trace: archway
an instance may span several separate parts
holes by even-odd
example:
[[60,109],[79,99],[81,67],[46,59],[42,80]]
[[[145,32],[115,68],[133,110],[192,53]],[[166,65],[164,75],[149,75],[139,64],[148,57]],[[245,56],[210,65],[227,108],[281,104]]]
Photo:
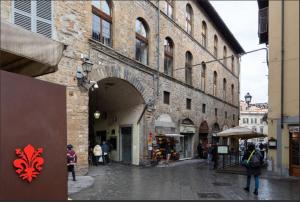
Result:
[[195,145],[194,136],[196,129],[194,123],[191,119],[187,118],[186,118],[180,121],[180,134],[185,136],[183,137],[181,137],[181,142],[180,140],[182,152],[180,152],[180,158],[183,159],[192,158],[194,154],[194,143]]
[[203,151],[203,155],[202,153],[203,158],[207,158],[208,144],[208,138],[209,128],[207,122],[208,121],[204,121],[200,124],[199,131],[199,140],[201,144]]
[[[139,118],[143,115],[145,105],[145,101],[140,93],[132,84],[125,80],[119,78],[110,77],[101,80],[97,82],[98,88],[89,90],[89,140],[90,156],[92,153],[92,148],[97,144],[102,144],[104,140],[110,145],[110,159],[114,161],[121,161],[126,163],[138,165],[139,164],[140,148],[143,148],[140,144],[140,131],[142,131],[142,126],[138,122]],[[95,112],[99,112],[100,116],[99,118],[95,116]]]

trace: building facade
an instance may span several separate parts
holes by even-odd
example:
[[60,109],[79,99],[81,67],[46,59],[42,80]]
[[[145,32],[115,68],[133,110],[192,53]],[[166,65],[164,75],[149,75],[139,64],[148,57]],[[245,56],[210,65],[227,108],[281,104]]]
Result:
[[[208,1],[104,1],[1,1],[1,19],[61,42],[67,46],[57,72],[39,78],[67,86],[67,123],[68,143],[73,144],[78,154],[78,168],[81,173],[86,173],[88,169],[88,153],[89,147],[108,139],[112,145],[111,156],[113,160],[126,162],[137,165],[144,165],[149,158],[149,154],[147,142],[150,135],[160,133],[175,133],[183,135],[185,144],[182,149],[182,155],[188,158],[194,157],[199,139],[205,142],[211,141],[212,134],[226,128],[238,125],[239,107],[239,86],[240,60],[239,55],[244,51],[225,24]],[[76,72],[82,75],[83,58],[88,58],[93,64],[92,70],[87,76],[88,82],[82,83]],[[93,112],[100,112],[100,118],[96,119]]]
[[[243,102],[245,101],[240,101],[240,115],[239,126],[241,126],[249,128],[253,130],[258,133],[266,135],[268,134],[268,126],[266,120],[267,115],[268,111],[267,105],[266,103],[262,104],[251,104],[248,109],[247,104],[247,103]],[[257,143],[264,142],[262,143],[267,143],[267,138],[261,137],[262,138],[258,138],[250,139],[249,142]]]
[[300,176],[299,125],[299,1],[258,1],[258,5],[260,10],[260,20],[259,31],[260,43],[266,43],[269,49],[269,101],[268,124],[269,138],[278,143],[276,147],[268,151],[273,163],[273,170],[281,175],[291,175]]

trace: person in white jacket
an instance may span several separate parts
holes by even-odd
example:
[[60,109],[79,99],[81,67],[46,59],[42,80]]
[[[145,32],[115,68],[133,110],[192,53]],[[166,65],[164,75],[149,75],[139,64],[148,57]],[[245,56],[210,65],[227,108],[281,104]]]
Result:
[[95,157],[96,162],[95,163],[96,166],[99,165],[100,161],[99,163],[100,156],[102,159],[102,149],[100,145],[98,144],[96,144],[93,150],[93,153]]

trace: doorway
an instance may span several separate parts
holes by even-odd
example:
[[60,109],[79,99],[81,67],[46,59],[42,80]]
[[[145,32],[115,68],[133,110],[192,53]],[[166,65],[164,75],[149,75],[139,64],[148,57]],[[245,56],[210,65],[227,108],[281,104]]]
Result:
[[293,176],[300,176],[300,157],[299,152],[300,154],[299,143],[299,132],[292,132],[294,133],[290,133],[290,168],[290,175]]
[[132,127],[122,127],[121,130],[122,148],[122,160],[124,163],[128,163],[131,164],[132,162]]

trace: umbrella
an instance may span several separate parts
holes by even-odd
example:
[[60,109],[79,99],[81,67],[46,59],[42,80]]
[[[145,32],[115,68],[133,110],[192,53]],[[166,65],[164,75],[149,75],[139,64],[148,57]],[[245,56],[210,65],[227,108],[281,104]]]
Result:
[[251,129],[245,127],[237,126],[236,127],[227,129],[221,132],[217,133],[217,137],[232,137],[244,139],[248,139],[260,137],[267,137],[267,135],[259,133],[256,132]]

